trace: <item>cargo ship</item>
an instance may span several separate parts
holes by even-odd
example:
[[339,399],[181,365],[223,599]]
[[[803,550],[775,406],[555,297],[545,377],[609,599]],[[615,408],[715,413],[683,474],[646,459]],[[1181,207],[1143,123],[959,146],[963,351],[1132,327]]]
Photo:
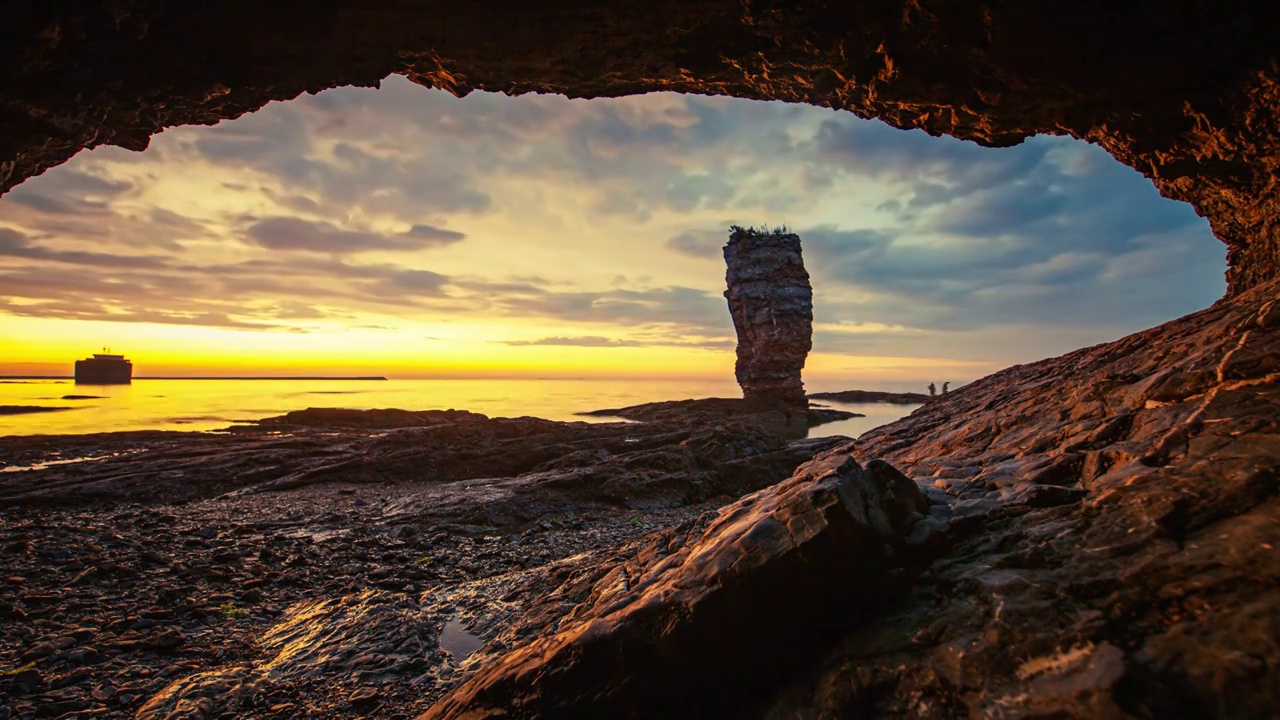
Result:
[[132,363],[122,355],[110,354],[108,349],[104,348],[104,353],[95,353],[92,358],[88,358],[76,361],[75,366],[75,383],[94,385],[131,384],[132,376]]

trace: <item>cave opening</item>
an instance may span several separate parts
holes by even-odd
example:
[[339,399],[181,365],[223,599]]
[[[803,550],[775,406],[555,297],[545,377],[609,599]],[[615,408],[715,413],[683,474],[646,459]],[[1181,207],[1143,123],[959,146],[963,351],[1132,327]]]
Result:
[[[1116,340],[996,371],[848,444],[812,439],[786,443],[734,424],[564,424],[461,413],[310,412],[223,434],[32,437],[0,434],[5,462],[93,458],[0,476],[0,562],[9,569],[0,602],[0,665],[7,679],[4,712],[23,718],[48,709],[161,716],[194,708],[231,716],[415,716],[435,718],[713,715],[731,708],[756,717],[1273,717],[1278,715],[1280,418],[1280,234],[1275,219],[1280,83],[1270,7],[1246,3],[771,2],[317,3],[306,11],[239,1],[198,5],[127,0],[91,5],[8,2],[0,13],[0,205],[23,216],[4,230],[6,318],[18,322],[40,304],[69,323],[100,315],[162,327],[173,348],[211,346],[207,328],[250,334],[265,357],[279,338],[317,339],[322,320],[365,326],[336,342],[344,352],[387,347],[388,331],[357,308],[492,298],[514,317],[550,313],[562,324],[527,335],[491,333],[466,353],[540,353],[559,368],[578,349],[617,359],[646,350],[714,353],[720,335],[609,334],[564,320],[604,303],[625,322],[673,315],[686,327],[710,289],[682,281],[631,283],[650,262],[673,274],[708,259],[705,239],[737,216],[645,235],[661,211],[555,258],[556,238],[531,238],[552,217],[521,215],[488,253],[444,267],[447,254],[479,245],[484,203],[463,178],[435,168],[420,180],[460,213],[383,220],[334,208],[343,184],[324,164],[388,173],[387,149],[333,139],[249,189],[226,188],[210,155],[265,165],[290,142],[312,148],[311,132],[233,128],[204,150],[194,134],[172,156],[205,174],[171,184],[138,150],[167,141],[161,129],[217,123],[308,92],[409,81],[487,103],[483,90],[627,100],[642,116],[661,90],[837,108],[917,134],[834,128],[818,147],[827,165],[894,166],[921,130],[1005,149],[1002,155],[954,145],[904,192],[874,203],[882,223],[841,222],[838,200],[829,227],[767,212],[745,224],[785,222],[815,241],[813,270],[848,284],[843,303],[900,320],[858,328],[857,350],[923,324],[951,340],[1014,307],[1051,332],[977,336],[980,355],[1016,348],[1002,364],[1118,336],[1131,313],[1147,325],[1209,303],[1222,256],[1184,207],[1138,214],[1128,186],[1191,205],[1227,249],[1226,295],[1208,307]],[[615,215],[689,196],[708,206],[748,169],[724,164],[648,195],[562,161],[510,197],[572,177]],[[676,163],[662,150],[688,106],[659,113],[653,136],[619,125],[583,147],[617,163]],[[154,186],[216,215],[230,236],[206,237],[208,219],[187,207],[116,206],[114,198]],[[796,180],[817,200],[830,182],[848,207],[885,187],[818,173]],[[486,644],[462,663],[440,651],[441,631],[455,621]],[[590,277],[619,283],[576,287],[524,266],[600,263]],[[1080,231],[1081,252],[1036,256],[1018,238]],[[459,332],[440,323],[410,361],[459,343]],[[1117,326],[1088,338],[1050,321],[1081,315]],[[1091,191],[1098,225],[1053,213]],[[990,184],[1009,157],[1019,179],[1001,187],[1023,199],[1003,206]],[[753,151],[820,137],[821,121],[809,133],[750,138]],[[758,198],[779,199],[778,164],[768,164]],[[1100,148],[1146,180],[1092,164]],[[239,191],[261,203],[232,213],[218,199]],[[403,183],[360,204],[394,210]],[[517,172],[521,157],[473,155],[492,167]],[[426,245],[432,262],[397,263],[398,254]],[[962,380],[955,365],[928,369],[931,381]],[[525,113],[508,133],[536,131],[538,113]],[[59,298],[22,295],[56,283],[69,291]],[[497,283],[477,270],[518,265]],[[282,192],[283,179],[330,191]],[[252,295],[269,286],[299,299]],[[347,258],[352,242],[380,249]],[[99,455],[119,440],[138,447]],[[1002,236],[981,233],[997,217]]]

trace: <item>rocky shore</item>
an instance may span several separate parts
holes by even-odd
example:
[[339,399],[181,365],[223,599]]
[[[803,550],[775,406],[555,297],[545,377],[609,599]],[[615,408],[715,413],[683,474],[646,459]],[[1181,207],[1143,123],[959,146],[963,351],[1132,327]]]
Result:
[[526,609],[554,597],[564,613],[585,598],[582,578],[632,555],[656,530],[687,525],[740,494],[780,481],[814,454],[841,442],[837,439],[789,442],[740,424],[560,423],[529,418],[493,419],[467,412],[307,410],[217,434],[160,432],[0,439],[0,456],[7,465],[49,463],[44,469],[0,474],[0,690],[0,717],[360,717],[412,717],[486,661],[545,632],[556,613],[524,618]]

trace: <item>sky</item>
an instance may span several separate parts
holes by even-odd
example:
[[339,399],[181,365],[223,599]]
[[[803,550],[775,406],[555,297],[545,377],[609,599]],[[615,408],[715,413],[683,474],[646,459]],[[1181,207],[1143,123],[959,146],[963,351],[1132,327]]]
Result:
[[394,377],[732,377],[734,336],[724,297],[723,247],[730,225],[785,225],[799,234],[815,292],[815,336],[804,377],[826,381],[971,380],[1001,368],[1113,339],[1205,307],[1223,295],[1226,250],[1189,206],[1161,198],[1151,183],[1098,148],[1069,138],[1038,136],[1012,148],[991,149],[808,106],[660,93],[612,100],[474,93],[461,99],[392,76],[378,89],[342,88],[300,97],[215,126],[169,128],[142,154],[109,147],[84,152],[0,198],[0,374],[66,374],[74,360],[107,345],[133,359],[137,374],[376,374]]

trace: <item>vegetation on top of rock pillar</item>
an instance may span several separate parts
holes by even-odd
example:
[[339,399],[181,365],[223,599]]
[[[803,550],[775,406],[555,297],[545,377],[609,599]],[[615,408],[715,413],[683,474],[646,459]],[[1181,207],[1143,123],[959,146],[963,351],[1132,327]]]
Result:
[[792,234],[789,228],[785,224],[770,228],[766,223],[758,228],[754,226],[749,226],[745,227],[737,225],[730,225],[731,236],[742,235],[763,237],[764,236],[782,236]]

